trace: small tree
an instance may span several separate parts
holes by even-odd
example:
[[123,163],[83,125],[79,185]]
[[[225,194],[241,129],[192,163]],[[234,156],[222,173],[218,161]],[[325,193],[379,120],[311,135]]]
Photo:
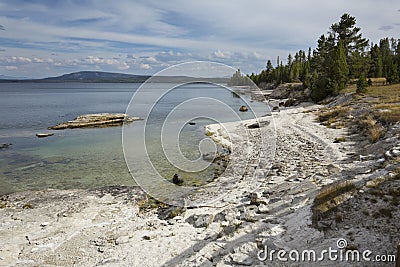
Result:
[[358,80],[357,81],[357,87],[356,92],[359,93],[366,93],[368,85],[368,82],[364,74],[361,74]]
[[238,69],[232,76],[228,82],[228,86],[244,86],[251,85],[250,80],[248,77],[241,74],[240,69]]
[[333,90],[334,92],[338,90],[339,91],[345,88],[347,82],[349,71],[349,69],[346,61],[346,57],[345,53],[344,46],[341,40],[340,40],[337,45],[334,49],[331,57],[330,66],[330,78],[336,82],[336,83],[335,87],[338,89]]

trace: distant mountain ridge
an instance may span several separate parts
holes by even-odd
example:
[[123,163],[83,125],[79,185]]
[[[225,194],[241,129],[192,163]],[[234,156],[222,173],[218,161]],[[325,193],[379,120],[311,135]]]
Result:
[[[0,82],[67,82],[79,82],[118,83],[142,83],[153,76],[147,75],[139,75],[119,73],[108,72],[94,71],[80,71],[58,76],[39,79],[5,79],[0,77]],[[226,78],[195,78],[183,76],[156,76],[152,78],[151,82],[190,82],[194,80],[192,79],[208,82],[225,83],[230,79]]]
[[139,75],[120,73],[107,72],[95,71],[79,71],[54,77],[50,77],[38,79],[21,79],[10,77],[3,76],[5,77],[0,76],[0,82],[119,82],[136,83],[140,83],[145,81],[152,76],[146,75]]
[[106,81],[115,82],[143,82],[151,76],[145,75],[138,75],[119,73],[106,72],[94,71],[82,71],[62,75],[61,76],[44,78],[37,81],[46,81],[44,82],[56,81],[65,82],[70,81],[93,82],[108,82]]
[[9,80],[22,79],[26,79],[23,77],[15,77],[11,76],[3,75],[0,74],[0,80],[5,79]]

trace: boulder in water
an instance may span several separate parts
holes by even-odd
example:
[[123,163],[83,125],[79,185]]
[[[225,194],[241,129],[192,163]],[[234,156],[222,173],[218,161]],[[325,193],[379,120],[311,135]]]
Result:
[[178,174],[174,174],[173,178],[172,180],[174,184],[178,185],[182,185],[183,183],[183,179],[179,177],[179,176]]
[[52,133],[38,133],[35,135],[39,138],[42,138],[51,136],[55,135]]
[[239,111],[244,112],[248,111],[248,107],[243,105],[243,107],[242,105],[239,109]]
[[8,144],[4,143],[0,145],[0,149],[5,149],[9,148],[12,144]]

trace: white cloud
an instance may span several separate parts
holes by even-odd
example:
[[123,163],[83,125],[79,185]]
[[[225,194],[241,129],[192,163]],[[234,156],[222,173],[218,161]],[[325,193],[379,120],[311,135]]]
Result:
[[227,59],[227,58],[231,58],[232,53],[230,52],[223,52],[220,50],[218,50],[214,52],[213,55],[214,56],[218,58]]
[[140,64],[140,68],[143,69],[147,70],[151,69],[151,66],[148,64],[142,64],[144,63]]
[[123,62],[119,67],[118,65],[118,69],[121,70],[126,70],[130,68],[130,66],[125,62]]
[[6,66],[5,69],[9,71],[16,70],[18,70],[18,67],[14,66]]
[[29,58],[20,56],[16,57],[18,56],[14,56],[6,58],[6,62],[11,63],[30,63],[33,61]]
[[25,65],[18,69],[24,77],[43,75],[38,66],[48,67],[55,72],[78,71],[83,69],[126,70],[144,72],[157,71],[166,66],[190,60],[215,60],[241,69],[245,72],[258,71],[264,67],[267,59],[275,61],[276,57],[286,58],[287,54],[301,49],[306,50],[309,46],[314,47],[319,36],[327,31],[330,25],[339,20],[340,15],[347,12],[355,16],[364,36],[371,39],[375,44],[381,37],[397,37],[400,25],[396,8],[393,8],[394,0],[387,0],[377,5],[375,0],[355,0],[319,1],[315,0],[293,1],[286,0],[276,1],[255,0],[250,3],[222,0],[214,1],[210,0],[198,1],[176,0],[154,2],[123,0],[117,2],[86,0],[88,1],[57,1],[50,5],[45,1],[37,3],[15,0],[5,0],[1,2],[0,15],[0,24],[6,29],[0,32],[0,38],[8,39],[1,47],[7,49],[1,53],[4,58],[0,60],[0,65],[15,66]]

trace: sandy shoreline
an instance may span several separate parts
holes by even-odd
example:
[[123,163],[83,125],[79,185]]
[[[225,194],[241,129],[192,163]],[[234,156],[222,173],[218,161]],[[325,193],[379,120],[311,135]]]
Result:
[[[350,239],[348,232],[352,231],[360,249],[366,249],[374,240],[374,248],[381,248],[393,243],[383,232],[379,238],[369,236],[355,225],[334,227],[328,234],[312,226],[312,203],[317,192],[322,186],[344,179],[365,181],[387,174],[388,170],[381,168],[372,169],[373,162],[354,161],[355,142],[334,143],[334,139],[345,134],[345,129],[329,129],[315,122],[315,115],[304,110],[321,108],[315,104],[304,107],[288,108],[262,119],[275,122],[256,129],[248,129],[248,136],[243,138],[244,132],[237,131],[238,123],[226,124],[227,129],[235,134],[234,142],[242,145],[238,156],[245,155],[248,160],[244,170],[238,157],[231,170],[225,174],[226,184],[234,181],[234,186],[223,189],[229,192],[220,200],[223,204],[216,208],[206,207],[182,209],[174,216],[164,216],[155,210],[141,211],[138,207],[146,197],[138,187],[113,187],[91,191],[77,190],[52,190],[16,193],[2,197],[0,213],[0,266],[204,266],[254,266],[260,264],[271,266],[283,266],[282,262],[262,262],[257,257],[257,253],[266,246],[277,249],[324,249],[335,246],[337,239],[343,237]],[[275,130],[274,157],[265,154],[271,150],[271,142],[259,143],[260,135],[271,127]],[[229,147],[228,139],[212,125],[209,129]],[[323,262],[328,266],[338,266],[335,262]],[[359,171],[363,167],[371,168],[370,172]],[[253,181],[247,177],[257,177]],[[210,185],[210,190],[217,190]]]

